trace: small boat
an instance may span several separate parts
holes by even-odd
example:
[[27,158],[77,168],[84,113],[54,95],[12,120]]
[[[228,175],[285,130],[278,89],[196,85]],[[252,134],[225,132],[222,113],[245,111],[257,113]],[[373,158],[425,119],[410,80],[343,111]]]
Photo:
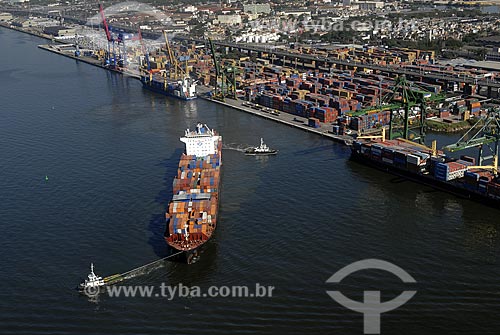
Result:
[[92,291],[97,291],[98,288],[105,285],[105,283],[102,277],[98,276],[94,273],[94,267],[92,262],[91,264],[91,272],[88,276],[88,279],[87,279],[79,285],[78,289],[83,292]]
[[273,155],[277,154],[278,150],[271,149],[265,144],[264,143],[262,137],[261,139],[260,146],[258,147],[252,147],[245,150],[245,154],[248,155]]

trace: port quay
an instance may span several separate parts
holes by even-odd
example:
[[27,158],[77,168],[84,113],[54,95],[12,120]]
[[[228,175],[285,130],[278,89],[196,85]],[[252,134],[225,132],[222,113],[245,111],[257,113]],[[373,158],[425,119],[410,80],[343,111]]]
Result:
[[[198,93],[198,97],[211,101],[214,103],[219,104],[261,117],[293,127],[325,137],[339,143],[348,144],[352,142],[352,137],[345,135],[336,135],[332,133],[332,127],[323,124],[318,128],[312,128],[307,125],[307,118],[282,113],[278,114],[272,114],[270,109],[268,112],[266,107],[265,112],[262,106],[258,109],[253,108],[249,105],[245,106],[244,101],[233,99],[227,99],[223,101],[212,99],[208,93],[212,90],[207,87],[199,85],[197,88]],[[44,50],[58,54],[67,57],[108,70],[138,79],[140,79],[140,73],[132,71],[116,71],[102,65],[102,63],[90,57],[81,56],[77,57],[74,53],[65,51],[65,47],[69,47],[73,51],[73,45],[68,46],[55,44],[56,45],[39,45],[38,47]]]

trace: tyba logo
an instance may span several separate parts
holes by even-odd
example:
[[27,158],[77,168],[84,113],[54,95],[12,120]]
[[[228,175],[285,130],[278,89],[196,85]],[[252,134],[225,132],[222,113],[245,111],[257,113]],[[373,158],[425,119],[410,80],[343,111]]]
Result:
[[[381,302],[381,291],[364,291],[364,297],[363,302],[355,301],[350,299],[338,291],[327,291],[328,294],[338,303],[350,309],[363,314],[364,318],[364,334],[380,334],[380,322],[381,314],[395,309],[401,306],[411,299],[416,293],[416,291],[404,291],[397,297],[389,301]],[[372,269],[384,270],[393,274],[400,278],[405,283],[416,283],[414,278],[401,268],[389,262],[376,259],[366,259],[348,265],[338,271],[327,280],[327,283],[340,283],[346,277],[353,273],[361,270]]]

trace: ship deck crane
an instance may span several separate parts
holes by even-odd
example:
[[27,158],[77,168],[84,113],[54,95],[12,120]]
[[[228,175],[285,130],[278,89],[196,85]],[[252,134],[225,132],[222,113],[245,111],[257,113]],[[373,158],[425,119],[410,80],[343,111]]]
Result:
[[487,165],[471,166],[467,166],[467,170],[475,169],[490,170],[496,175],[498,175],[498,157],[499,156],[495,155],[493,157],[493,164],[491,165]]
[[[425,145],[421,144],[402,138],[398,138],[399,141],[405,142],[411,144],[431,153],[433,157],[437,155],[437,142],[436,140],[432,141],[432,147],[429,147]],[[383,143],[387,139],[386,136],[386,129],[382,127],[381,132],[382,130],[381,135],[359,136],[358,135],[357,139],[380,139]]]

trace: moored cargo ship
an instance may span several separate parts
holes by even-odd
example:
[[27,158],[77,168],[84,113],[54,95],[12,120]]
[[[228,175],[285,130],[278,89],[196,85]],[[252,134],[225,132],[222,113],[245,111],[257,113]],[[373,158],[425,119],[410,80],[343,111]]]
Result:
[[196,99],[196,82],[191,79],[192,78],[187,77],[177,80],[171,80],[159,75],[142,75],[141,80],[143,87],[154,92],[184,100],[191,100]]
[[354,141],[351,150],[351,159],[391,173],[467,199],[478,201],[484,204],[496,206],[500,203],[500,181],[497,174],[497,158],[492,167],[483,167],[475,166],[475,159],[467,156],[462,156],[458,159],[448,157],[442,152],[430,148],[426,149],[421,145],[404,140],[363,139]]
[[165,235],[165,239],[169,246],[179,251],[183,251],[183,257],[187,263],[192,263],[199,256],[201,247],[212,237],[217,225],[220,188],[220,180],[222,145],[222,137],[206,125],[198,124],[194,131],[186,130],[184,136],[179,139],[186,144],[186,149],[180,159],[177,174],[173,182],[173,197],[166,214],[167,228]]

